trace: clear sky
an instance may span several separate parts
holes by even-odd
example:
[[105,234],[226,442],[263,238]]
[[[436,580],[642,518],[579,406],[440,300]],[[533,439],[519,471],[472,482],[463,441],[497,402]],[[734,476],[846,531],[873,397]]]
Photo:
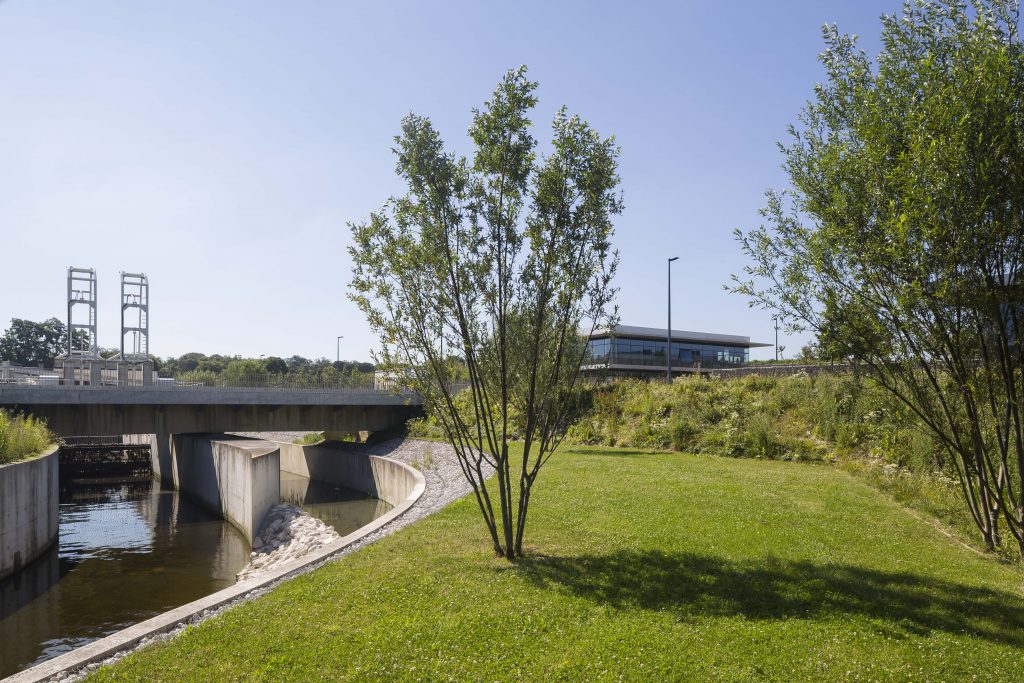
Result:
[[[470,109],[484,101],[505,70],[523,63],[540,83],[537,137],[546,138],[551,115],[562,103],[620,142],[625,211],[617,223],[621,319],[626,325],[665,326],[665,257],[680,256],[673,268],[673,328],[747,335],[769,343],[774,335],[770,316],[721,288],[744,264],[731,230],[757,226],[765,188],[784,184],[777,144],[820,78],[821,25],[827,21],[861,37],[869,54],[877,52],[880,14],[899,10],[898,0],[678,2],[137,2],[8,0],[0,3],[0,329],[12,318],[64,318],[67,265],[98,269],[100,345],[117,347],[119,271],[146,272],[151,280],[151,352],[163,357],[188,352],[335,357],[335,337],[343,334],[341,358],[367,360],[375,340],[347,294],[349,221],[361,220],[402,187],[396,180],[390,147],[402,116],[411,111],[430,116],[453,148],[466,152]],[[788,338],[786,356],[797,350],[802,340]]]

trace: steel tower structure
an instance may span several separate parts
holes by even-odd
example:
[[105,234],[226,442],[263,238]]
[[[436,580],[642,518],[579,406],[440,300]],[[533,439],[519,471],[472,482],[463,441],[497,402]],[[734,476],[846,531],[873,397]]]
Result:
[[140,273],[131,273],[121,272],[121,329],[120,358],[125,361],[139,363],[148,360],[149,314],[149,287],[147,275]]
[[97,281],[95,269],[69,267],[67,279],[67,359],[72,360],[89,360],[100,359],[97,335]]

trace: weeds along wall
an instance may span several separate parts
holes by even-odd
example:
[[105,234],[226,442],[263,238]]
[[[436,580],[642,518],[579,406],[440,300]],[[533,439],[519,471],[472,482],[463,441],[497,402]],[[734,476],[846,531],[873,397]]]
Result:
[[0,464],[11,463],[43,452],[54,440],[52,435],[44,423],[29,415],[16,415],[0,410]]

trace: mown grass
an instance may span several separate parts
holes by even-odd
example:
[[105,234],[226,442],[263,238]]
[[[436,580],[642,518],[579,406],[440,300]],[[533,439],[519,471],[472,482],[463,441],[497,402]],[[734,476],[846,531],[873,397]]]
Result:
[[0,410],[0,465],[11,463],[40,454],[52,444],[54,440],[52,435],[44,423],[29,415],[17,415]]
[[568,447],[551,460],[535,491],[528,534],[529,558],[513,566],[493,556],[473,501],[468,498],[381,541],[187,631],[169,643],[148,648],[96,673],[90,680],[586,680],[967,680],[1018,681],[1024,664],[1024,571],[965,549],[866,483],[832,467],[590,447]]
[[[867,481],[905,505],[933,517],[974,545],[982,547],[982,538],[970,514],[945,453],[918,423],[910,411],[868,377],[847,372],[816,375],[721,377],[694,376],[677,378],[672,384],[634,380],[622,380],[584,388],[581,415],[569,429],[569,443],[678,451],[732,457],[831,463]],[[411,436],[444,440],[440,427],[429,416],[409,422]],[[1005,557],[1019,559],[1019,550],[1012,543],[997,550]],[[513,412],[513,426],[519,415]]]

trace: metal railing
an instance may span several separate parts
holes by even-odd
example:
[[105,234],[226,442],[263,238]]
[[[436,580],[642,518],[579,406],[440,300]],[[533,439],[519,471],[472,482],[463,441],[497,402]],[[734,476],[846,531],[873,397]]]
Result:
[[[609,354],[591,355],[584,360],[584,365],[589,367],[622,365],[627,366],[638,366],[664,369],[666,365],[666,357],[654,355],[607,353]],[[695,361],[685,361],[673,357],[671,364],[672,369],[698,369],[702,370],[719,369],[733,369],[746,367],[747,361],[737,362],[703,359]]]
[[23,368],[4,366],[0,368],[0,386],[13,385],[23,388],[95,390],[118,388],[129,388],[145,390],[196,391],[210,390],[271,391],[330,393],[374,392],[384,394],[404,393],[397,387],[382,387],[375,385],[373,373],[327,377],[304,375],[264,373],[240,375],[216,374],[202,371],[182,374],[172,378],[102,377],[97,383],[69,381],[55,371],[30,368],[33,372],[22,372]]

